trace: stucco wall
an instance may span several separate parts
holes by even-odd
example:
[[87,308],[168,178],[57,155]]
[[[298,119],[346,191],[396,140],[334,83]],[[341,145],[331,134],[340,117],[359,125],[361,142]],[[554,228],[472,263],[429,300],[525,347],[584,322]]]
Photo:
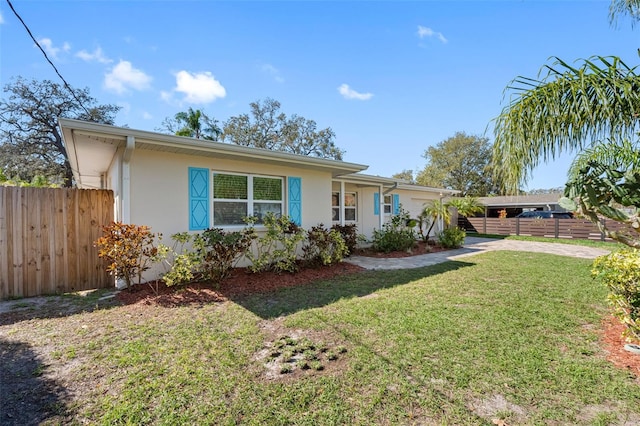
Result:
[[[329,173],[263,164],[255,162],[229,161],[230,160],[172,154],[154,151],[135,150],[131,162],[131,223],[150,225],[157,232],[161,232],[168,236],[174,233],[187,231],[189,227],[188,186],[188,167],[208,168],[212,171],[245,173],[281,177],[293,176],[302,178],[302,227],[308,228],[322,222],[326,224],[331,220],[329,204],[331,192],[331,177]],[[287,207],[285,194],[285,213]]]
[[123,149],[120,149],[114,157],[106,173],[104,183],[104,189],[111,189],[114,193],[114,221],[122,221],[122,209],[121,205],[122,197],[121,191],[122,185],[122,153]]
[[[135,150],[130,165],[131,189],[130,222],[139,225],[151,226],[152,233],[163,233],[163,243],[171,244],[170,236],[175,233],[189,231],[188,174],[189,167],[207,168],[213,172],[231,172],[283,177],[293,176],[302,178],[302,227],[307,229],[319,223],[331,224],[330,198],[331,194],[331,173],[265,164],[255,162],[233,161],[222,159],[173,154],[155,151]],[[153,279],[161,271],[157,268],[144,275],[146,280]],[[287,213],[286,192],[284,196],[285,201],[284,212]],[[236,231],[239,227],[225,228]]]
[[[379,191],[379,187],[375,186],[367,186],[357,185],[350,183],[345,183],[345,192],[356,192],[358,201],[357,215],[358,217],[357,223],[358,233],[365,235],[367,239],[371,239],[373,235],[373,231],[380,228],[380,216],[374,214],[374,194]],[[439,192],[411,191],[407,190],[395,189],[387,195],[398,194],[403,209],[409,212],[410,217],[415,218],[422,212],[424,205],[440,198]],[[340,191],[340,181],[334,181],[332,185],[332,191]],[[384,215],[383,211],[381,206],[380,211],[383,216],[383,222],[389,221],[392,215]],[[432,234],[439,231],[441,227],[437,226],[432,230]]]

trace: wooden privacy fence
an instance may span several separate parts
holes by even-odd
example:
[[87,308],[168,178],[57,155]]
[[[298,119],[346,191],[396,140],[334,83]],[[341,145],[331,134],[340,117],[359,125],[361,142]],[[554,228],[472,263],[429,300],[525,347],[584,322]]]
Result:
[[[507,235],[514,235],[533,236],[574,239],[586,239],[606,241],[611,241],[599,230],[595,224],[586,219],[534,218],[487,218],[483,217],[469,218],[459,217],[459,226],[469,231],[486,234]],[[626,226],[614,221],[602,219],[609,230],[617,230],[624,226]]]
[[113,285],[112,279],[105,271],[104,264],[97,256],[98,251],[92,243],[102,235],[102,226],[113,222],[114,196],[111,190],[86,190],[82,189],[7,187],[0,186],[0,299],[60,293],[107,287]]

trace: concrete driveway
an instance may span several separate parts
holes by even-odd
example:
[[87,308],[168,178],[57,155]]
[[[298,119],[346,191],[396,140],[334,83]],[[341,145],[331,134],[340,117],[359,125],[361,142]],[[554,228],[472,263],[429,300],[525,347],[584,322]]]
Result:
[[402,258],[376,258],[360,256],[353,256],[344,261],[366,268],[364,269],[379,270],[408,269],[432,265],[462,258],[489,251],[502,250],[546,253],[579,258],[594,259],[599,256],[609,253],[606,249],[558,243],[535,242],[472,237],[467,237],[463,248],[447,251]]

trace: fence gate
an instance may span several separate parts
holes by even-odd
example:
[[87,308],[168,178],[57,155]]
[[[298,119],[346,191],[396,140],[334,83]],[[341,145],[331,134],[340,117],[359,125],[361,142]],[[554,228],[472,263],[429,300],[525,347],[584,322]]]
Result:
[[113,286],[111,277],[105,272],[105,265],[98,257],[93,242],[102,235],[102,226],[112,223],[114,215],[114,196],[111,190],[88,190],[84,189],[9,187],[0,186],[0,299],[61,293]]

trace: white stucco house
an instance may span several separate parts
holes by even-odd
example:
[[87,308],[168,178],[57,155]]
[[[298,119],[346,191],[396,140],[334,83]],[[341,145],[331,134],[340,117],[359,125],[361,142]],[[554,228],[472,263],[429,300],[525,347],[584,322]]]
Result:
[[[457,191],[413,185],[401,180],[361,174],[366,165],[254,148],[68,119],[60,119],[59,124],[78,188],[112,189],[115,197],[115,221],[140,225],[146,225],[166,236],[185,231],[200,231],[214,226],[231,230],[243,227],[242,217],[249,215],[261,215],[268,211],[288,215],[305,230],[320,223],[326,225],[355,223],[359,233],[369,237],[401,206],[415,218],[426,202],[454,195]],[[393,150],[382,153],[391,161]]]

